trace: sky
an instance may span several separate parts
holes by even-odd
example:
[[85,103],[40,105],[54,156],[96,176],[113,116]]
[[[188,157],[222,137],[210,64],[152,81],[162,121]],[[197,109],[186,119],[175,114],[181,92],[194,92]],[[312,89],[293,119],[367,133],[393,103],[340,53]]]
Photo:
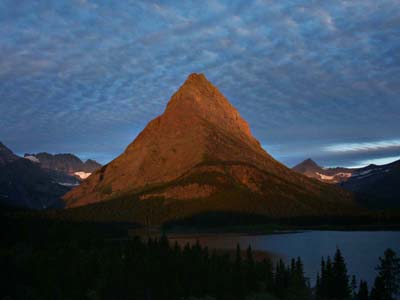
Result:
[[290,167],[309,157],[324,166],[360,166],[372,163],[385,163],[400,158],[400,0],[270,1],[258,0],[230,1],[214,0],[192,1],[110,1],[74,0],[45,1],[1,0],[0,5],[0,140],[18,154],[42,152],[59,153],[73,153],[84,159],[93,158],[104,164],[119,155],[151,119],[162,113],[170,97],[192,72],[203,73],[231,102],[248,122],[254,135],[268,152]]

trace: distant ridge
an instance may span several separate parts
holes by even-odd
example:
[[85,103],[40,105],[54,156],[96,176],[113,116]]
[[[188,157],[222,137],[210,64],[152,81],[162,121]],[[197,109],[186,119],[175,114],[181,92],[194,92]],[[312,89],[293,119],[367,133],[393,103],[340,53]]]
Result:
[[356,193],[361,202],[371,208],[400,208],[400,189],[398,185],[400,181],[400,159],[391,163],[383,165],[376,165],[372,164],[365,167],[357,168],[345,168],[341,167],[331,168],[322,168],[309,158],[293,168],[293,170],[300,173],[323,182],[339,185],[345,189]]
[[49,208],[61,208],[64,204],[60,200],[61,196],[67,192],[69,188],[61,185],[54,181],[53,177],[47,172],[38,166],[38,164],[26,159],[17,156],[10,150],[4,144],[0,143],[0,204],[2,208],[44,209]]
[[123,215],[127,219],[145,223],[150,217],[159,223],[207,212],[227,212],[254,213],[270,216],[333,215],[353,213],[357,208],[351,194],[339,188],[312,180],[289,169],[271,157],[252,135],[248,124],[217,88],[212,85],[203,74],[191,74],[170,100],[163,114],[152,120],[119,157],[95,172],[78,187],[74,189],[64,197],[67,207],[78,207],[101,202],[101,210],[114,211],[116,215]]
[[42,168],[60,172],[66,175],[78,177],[80,179],[86,179],[93,172],[101,167],[101,164],[93,160],[89,159],[84,162],[79,158],[72,154],[51,154],[44,152],[36,154],[25,154],[24,157],[33,161],[37,162]]

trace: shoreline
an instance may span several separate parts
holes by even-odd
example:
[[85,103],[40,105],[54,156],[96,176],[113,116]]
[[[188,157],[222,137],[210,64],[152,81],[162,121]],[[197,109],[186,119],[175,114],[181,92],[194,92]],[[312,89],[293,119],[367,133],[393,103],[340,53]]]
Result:
[[268,235],[301,233],[307,231],[346,231],[350,232],[363,231],[373,232],[382,231],[400,231],[400,225],[349,225],[337,226],[327,225],[305,226],[274,226],[275,228],[268,226],[255,228],[249,227],[225,227],[203,228],[199,227],[195,228],[194,227],[190,228],[178,227],[163,231],[168,236],[177,236],[181,237],[188,236],[216,236],[220,235],[231,236],[244,235],[249,236]]

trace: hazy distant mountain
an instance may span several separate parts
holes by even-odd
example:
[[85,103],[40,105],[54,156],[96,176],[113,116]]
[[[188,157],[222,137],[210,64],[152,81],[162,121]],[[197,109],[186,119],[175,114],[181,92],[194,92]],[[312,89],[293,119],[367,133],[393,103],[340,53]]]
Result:
[[39,164],[42,168],[52,170],[66,175],[78,177],[81,180],[86,179],[93,172],[101,167],[101,165],[95,161],[90,159],[84,162],[79,158],[72,154],[55,154],[55,155],[43,152],[36,154],[25,154],[24,157]]
[[324,168],[318,165],[316,162],[309,158],[292,168],[295,171],[305,175],[309,177],[317,179],[323,182],[330,183],[337,183],[345,181],[351,176],[356,169],[342,168],[341,167],[335,168]]
[[19,157],[17,156],[9,149],[3,144],[0,141],[0,166],[3,165],[10,163],[18,159]]
[[311,159],[307,159],[292,169],[309,177],[315,178],[321,181],[329,183],[335,183],[348,190],[357,193],[364,203],[371,207],[381,208],[400,207],[400,190],[398,186],[400,182],[400,160],[384,165],[371,165],[360,168],[323,168],[319,166]]
[[76,207],[101,202],[102,212],[114,210],[116,215],[145,222],[151,219],[155,222],[162,222],[209,212],[229,212],[254,213],[271,216],[283,216],[339,214],[352,212],[356,209],[351,194],[338,187],[312,180],[289,169],[271,157],[251,134],[248,124],[222,94],[201,74],[192,74],[172,97],[163,114],[151,121],[132,143],[126,149],[124,153],[111,162],[95,172],[78,187],[69,192],[64,198],[68,207]]
[[315,162],[311,159],[308,159],[304,161],[296,166],[292,168],[293,170],[308,176],[309,177],[315,178],[319,179],[319,175],[317,175],[324,171],[323,170],[321,166],[320,166]]
[[4,207],[24,208],[35,209],[42,209],[52,207],[62,207],[64,203],[60,201],[60,197],[67,192],[70,188],[61,185],[54,181],[52,177],[36,163],[26,159],[18,157],[9,149],[0,142],[0,205]]

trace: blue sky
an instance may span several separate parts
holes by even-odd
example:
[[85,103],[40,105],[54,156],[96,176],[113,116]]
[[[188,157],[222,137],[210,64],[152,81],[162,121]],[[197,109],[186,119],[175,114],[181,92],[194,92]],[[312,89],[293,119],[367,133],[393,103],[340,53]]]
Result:
[[150,120],[162,112],[171,95],[192,72],[202,72],[222,91],[250,124],[252,131],[267,151],[289,166],[309,157],[326,166],[357,166],[374,162],[380,163],[400,158],[400,0],[250,1],[103,1],[81,0],[35,1],[1,0],[0,6],[0,140],[18,153],[45,151],[55,153],[73,152],[83,158],[93,158],[105,163],[121,153]]

